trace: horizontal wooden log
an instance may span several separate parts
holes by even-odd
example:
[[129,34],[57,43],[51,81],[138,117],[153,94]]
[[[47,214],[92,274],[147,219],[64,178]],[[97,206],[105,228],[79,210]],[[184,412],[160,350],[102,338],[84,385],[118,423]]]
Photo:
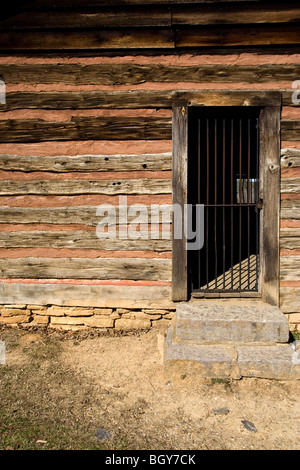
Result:
[[280,189],[281,193],[286,193],[290,194],[299,193],[300,195],[300,178],[282,178],[281,181],[280,185]]
[[65,92],[14,92],[6,94],[6,105],[0,105],[0,110],[26,109],[121,109],[156,108],[172,108],[172,92],[164,91],[166,92],[148,91],[143,90],[141,91],[97,91]]
[[[71,121],[55,122],[51,122],[38,119],[30,119],[0,120],[0,140],[2,143],[17,142],[22,142],[26,143],[47,141],[86,140],[167,140],[171,139],[172,129],[172,119],[151,117],[146,118],[116,117],[73,117]],[[281,125],[281,136],[282,140],[299,140],[300,136],[300,121],[282,120]]]
[[295,168],[300,167],[300,149],[282,149],[281,154],[281,166],[284,167],[288,167]]
[[283,219],[300,219],[300,199],[283,199],[285,200],[281,200],[281,206],[280,217]]
[[169,29],[145,28],[135,29],[131,28],[98,30],[81,29],[80,34],[75,30],[63,30],[58,33],[55,31],[44,30],[42,35],[39,31],[24,31],[20,30],[5,32],[7,31],[0,31],[0,51],[28,51],[77,50],[90,50],[151,49],[174,49],[174,35],[173,31]]
[[12,181],[2,181],[0,188],[0,195],[22,195],[20,194],[48,195],[103,194],[107,195],[130,194],[171,194],[172,190],[171,180],[165,179],[151,179],[144,178],[142,179],[134,179],[130,180],[126,179],[112,180],[66,180],[58,181],[54,180]]
[[175,305],[171,300],[171,286],[143,286],[139,285],[135,286],[121,285],[80,285],[60,284],[20,283],[12,282],[6,283],[0,283],[0,304],[58,305],[65,306],[123,308],[171,308],[175,309]]
[[152,5],[136,5],[130,9],[116,6],[112,9],[102,5],[100,9],[92,11],[81,10],[63,10],[57,9],[45,11],[26,11],[4,19],[0,23],[1,29],[14,28],[29,29],[54,28],[95,28],[118,27],[131,27],[185,25],[193,25],[265,23],[282,23],[300,21],[299,8],[292,3],[275,5],[255,4],[251,7],[243,5],[221,5],[212,3],[204,5],[162,5],[158,8]]
[[230,46],[247,46],[278,45],[299,44],[299,26],[290,24],[282,25],[261,25],[257,24],[252,26],[246,26],[242,28],[238,25],[227,27],[202,28],[190,27],[176,30],[176,48],[187,47]]
[[[82,7],[100,7],[106,5],[118,5],[122,6],[127,5],[160,5],[162,2],[161,0],[60,0],[60,2],[55,4],[55,8]],[[260,0],[220,0],[216,2],[216,0],[163,0],[164,4],[183,4],[206,3],[217,3],[238,2],[243,2],[245,1],[256,2]],[[34,8],[46,8],[48,7],[53,8],[53,0],[34,0],[34,1],[26,3],[23,8],[26,10],[30,10]]]
[[101,9],[92,11],[88,10],[77,10],[73,9],[69,10],[63,10],[57,9],[44,11],[42,10],[22,12],[4,19],[0,23],[0,29],[47,29],[107,28],[121,28],[128,27],[132,28],[143,27],[148,27],[171,26],[171,11],[167,7],[159,8],[154,8],[151,6],[136,6],[130,9],[122,7],[109,8],[102,5]]
[[68,156],[43,157],[41,156],[30,156],[10,155],[0,154],[0,169],[8,171],[12,170],[28,172],[34,171],[67,172],[97,172],[120,171],[163,171],[172,169],[172,160],[171,153],[161,153],[159,154],[123,155],[94,155]]
[[285,249],[293,250],[295,249],[299,249],[300,245],[300,228],[296,227],[296,228],[285,227],[280,229],[280,248]]
[[32,30],[18,30],[0,31],[0,43],[1,51],[27,51],[98,50],[155,49],[175,49],[193,47],[228,46],[297,45],[299,41],[299,30],[297,25],[288,23],[277,25],[262,25],[244,26],[241,35],[241,25],[227,26],[214,26],[208,27],[204,26],[179,28],[175,30],[171,28],[135,28],[93,29],[80,29],[80,34],[75,30],[67,29],[50,31],[45,29],[41,35],[40,31]]
[[126,251],[145,251],[162,252],[171,251],[172,247],[171,240],[165,239],[151,239],[151,231],[141,231],[140,235],[147,238],[142,238],[134,240],[129,238],[125,239],[98,239],[96,231],[86,231],[82,230],[70,231],[37,231],[0,232],[0,248],[55,248],[62,249],[66,248],[91,250]]
[[[58,225],[71,224],[91,226],[96,226],[102,219],[101,215],[97,215],[97,207],[87,206],[62,207],[48,208],[50,207],[39,208],[23,207],[25,208],[0,206],[0,224],[47,224]],[[120,218],[119,206],[114,206],[115,210],[116,218],[109,218],[109,214],[103,214],[108,224],[119,224]],[[140,223],[149,223],[150,219],[153,224],[157,222],[155,218],[151,219],[151,206],[144,206],[147,210],[147,215],[144,217],[142,213],[139,217]],[[162,211],[158,222],[167,224],[171,223],[171,211],[166,210],[165,212]],[[128,214],[128,223],[131,223],[136,216],[135,214]]]
[[143,118],[109,117],[73,117],[71,121],[59,122],[50,122],[38,119],[34,119],[4,120],[0,121],[0,140],[2,143],[15,142],[29,142],[80,140],[143,140],[147,139],[154,140],[162,140],[171,138],[171,119],[167,118],[157,118],[153,117]]
[[0,74],[5,83],[43,83],[47,84],[62,83],[70,85],[98,85],[135,85],[147,82],[167,82],[219,83],[223,82],[230,83],[246,82],[251,83],[260,83],[282,81],[296,81],[300,75],[300,64],[268,65],[217,65],[185,66],[150,65],[118,64],[96,64],[92,65],[74,64],[29,64],[16,65],[3,64],[0,68]]
[[282,120],[281,123],[281,136],[282,140],[291,141],[296,141],[300,140],[300,121],[290,120]]
[[252,4],[250,9],[249,5],[237,4],[221,4],[218,2],[214,4],[209,3],[205,5],[194,5],[190,6],[184,5],[176,5],[171,7],[172,15],[172,25],[211,25],[230,24],[281,23],[299,21],[300,17],[299,9],[294,3],[278,4]]
[[282,105],[292,107],[299,106],[295,100],[293,100],[293,94],[297,91],[294,87],[294,89],[286,90],[281,90],[282,100]]
[[300,288],[294,287],[281,287],[280,290],[280,306],[281,310],[285,313],[289,313],[300,312]]
[[[6,105],[0,105],[0,110],[5,111],[17,109],[118,109],[159,108],[172,108],[173,102],[183,99],[193,105],[212,106],[217,105],[221,102],[223,106],[274,106],[281,105],[280,92],[272,91],[220,91],[216,90],[175,92],[171,91],[146,91],[148,90],[136,91],[95,91],[89,92],[85,91],[79,92],[12,92],[6,94]],[[288,104],[291,100],[291,93],[287,96]]]
[[287,280],[298,280],[299,282],[300,262],[300,256],[281,256],[280,259],[280,278],[282,281]]
[[109,280],[113,279],[126,280],[138,280],[171,281],[171,260],[166,259],[118,258],[89,259],[79,258],[67,258],[63,259],[55,258],[38,258],[31,257],[25,258],[1,259],[0,277],[6,278],[62,279],[96,279]]

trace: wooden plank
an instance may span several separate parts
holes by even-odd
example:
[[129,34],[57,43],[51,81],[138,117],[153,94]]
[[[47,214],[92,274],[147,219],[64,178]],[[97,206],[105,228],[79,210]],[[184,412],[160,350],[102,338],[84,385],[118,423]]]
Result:
[[266,107],[261,110],[260,119],[260,179],[262,183],[260,186],[260,195],[263,199],[263,207],[261,212],[260,231],[260,281],[263,300],[273,305],[279,305],[279,237],[280,215],[280,117],[281,107]]
[[0,195],[49,195],[102,194],[108,195],[129,194],[169,194],[172,192],[171,181],[167,179],[141,178],[143,179],[95,180],[47,180],[17,181],[1,181]]
[[60,173],[63,172],[92,172],[125,171],[163,171],[172,169],[172,160],[171,153],[160,153],[158,154],[124,155],[91,155],[46,157],[38,156],[27,156],[0,154],[0,169],[7,171],[13,170],[26,172],[35,171],[47,171]]
[[295,93],[296,89],[294,88],[295,89],[287,90],[281,90],[282,98],[282,105],[292,107],[299,106],[296,102],[293,101],[293,93]]
[[281,136],[282,140],[291,141],[296,141],[300,140],[300,121],[292,120],[282,120],[281,123]]
[[300,263],[300,256],[281,256],[280,259],[280,278],[282,281],[287,280],[295,281],[299,281]]
[[300,200],[294,199],[285,199],[281,200],[281,211],[280,215],[282,219],[300,219]]
[[284,228],[280,228],[280,248],[285,249],[293,250],[295,249],[299,249],[300,245],[300,228],[296,227],[291,228],[289,227],[282,227]]
[[171,139],[171,119],[151,117],[146,118],[108,117],[73,117],[71,121],[57,122],[32,119],[0,120],[0,140],[2,143],[15,142],[29,142],[80,140],[146,140],[144,139],[156,140]]
[[164,4],[156,6],[144,4],[143,6],[137,5],[129,9],[122,6],[116,6],[112,9],[102,5],[100,9],[91,11],[84,9],[60,10],[58,4],[54,10],[24,11],[1,21],[0,28],[40,29],[45,28],[49,29],[66,28],[95,28],[118,27],[132,27],[184,25],[238,24],[273,23],[292,23],[300,20],[299,8],[293,3],[275,5],[255,4],[250,9],[248,5],[227,4],[221,5],[217,4],[181,5],[172,5],[168,7]]
[[215,4],[184,6],[175,4],[172,8],[172,25],[189,25],[230,24],[281,23],[292,23],[300,20],[300,14],[299,7],[293,3],[279,4],[253,4],[250,9],[249,5],[234,4]]
[[285,168],[287,167],[290,168],[295,168],[300,167],[300,149],[282,149],[281,152],[281,166]]
[[[260,0],[218,0],[220,1],[212,0],[163,0],[163,2],[160,0],[60,0],[60,2],[55,4],[55,8],[82,7],[91,7],[109,5],[118,5],[122,6],[127,5],[149,5],[160,5],[161,3],[168,4],[176,4],[178,3],[183,4],[206,3],[216,3],[239,2],[243,2],[245,1],[256,2]],[[45,8],[49,7],[53,8],[53,0],[35,0],[24,5],[24,10],[35,8]]]
[[74,64],[28,64],[16,65],[2,64],[0,68],[0,74],[5,83],[43,83],[47,84],[64,83],[71,85],[98,85],[135,85],[147,82],[161,82],[170,83],[175,82],[214,83],[236,83],[240,82],[255,83],[286,81],[287,77],[291,82],[298,79],[300,75],[300,64],[279,64],[251,66],[247,65],[217,65],[185,66],[150,65],[118,64],[96,64],[92,65]]
[[172,91],[145,91],[147,90],[137,91],[131,90],[129,91],[92,91],[70,92],[14,92],[6,94],[6,105],[0,105],[0,109],[4,111],[16,109],[87,109],[121,109],[158,108],[172,108]]
[[108,285],[86,285],[82,284],[74,285],[68,284],[32,283],[4,282],[0,284],[0,304],[20,304],[43,305],[51,305],[93,307],[124,308],[170,308],[175,309],[175,305],[171,300],[171,286],[152,286]]
[[281,93],[277,91],[266,91],[256,90],[252,91],[220,90],[191,91],[174,91],[172,97],[174,102],[186,101],[188,106],[220,106],[220,104],[223,106],[281,106]]
[[[172,272],[172,297],[173,301],[180,301],[187,300],[188,296],[188,282],[186,232],[184,225],[184,209],[187,202],[187,160],[188,156],[187,152],[188,138],[188,108],[186,102],[174,105],[173,112],[173,132],[172,136],[173,148],[173,207],[178,206],[181,210],[181,215],[174,213],[173,228]],[[176,228],[178,222],[179,224],[179,235]]]
[[39,258],[29,257],[27,258],[5,258],[1,260],[0,273],[0,277],[5,278],[18,278],[23,279],[27,278],[42,279],[95,279],[110,280],[114,279],[127,280],[138,280],[167,281],[171,281],[171,260],[166,259],[110,258],[95,259],[75,258]]
[[239,25],[225,27],[224,26],[208,28],[200,27],[199,28],[193,27],[178,29],[176,32],[176,38],[175,40],[176,48],[193,47],[223,46],[247,46],[278,45],[299,44],[299,26],[289,24],[281,25],[262,25],[256,24],[253,26],[244,26],[243,28]]
[[282,178],[281,181],[281,193],[286,194],[291,194],[300,193],[300,179],[299,177],[297,178]]
[[[38,208],[30,207],[16,207],[0,206],[0,224],[51,224],[58,225],[71,224],[91,226],[95,226],[100,222],[101,218],[97,213],[97,206],[85,206],[49,207]],[[168,224],[171,223],[171,210],[160,216],[160,222]],[[147,211],[147,216],[144,218],[142,213],[140,219],[142,223],[148,223],[151,216],[151,206],[144,205]],[[116,213],[116,223],[119,224],[119,206],[114,206]],[[135,214],[132,215],[128,214],[128,223],[131,223],[136,216]],[[115,220],[113,217],[110,223],[109,215],[105,215],[107,218],[107,223],[115,224]]]
[[129,91],[97,91],[65,92],[12,92],[6,94],[6,105],[0,105],[0,110],[5,111],[17,109],[117,109],[172,108],[172,102],[186,99],[190,105],[214,106],[222,102],[222,106],[274,106],[282,104],[280,98],[281,93],[276,91],[227,91],[221,90],[189,91],[175,92],[168,90],[162,91],[133,90]]
[[174,49],[174,34],[172,30],[151,28],[147,29],[143,28],[138,29],[128,28],[120,29],[96,29],[98,30],[81,29],[79,35],[78,31],[68,30],[53,31],[43,30],[42,36],[40,31],[24,31],[20,30],[12,31],[0,31],[0,51],[29,51],[76,50],[90,50],[137,49]]
[[148,27],[171,26],[171,11],[165,6],[162,8],[154,8],[151,6],[142,6],[137,5],[129,10],[123,7],[116,8],[102,7],[101,9],[91,11],[86,9],[74,10],[76,9],[64,10],[57,9],[44,11],[42,10],[22,12],[0,21],[0,29],[53,29],[79,28],[83,29],[88,28],[121,28],[128,27],[132,28],[143,27]]
[[164,252],[172,250],[171,240],[161,239],[156,240],[150,238],[150,232],[141,231],[141,236],[148,237],[145,239],[103,239],[101,240],[97,237],[96,230],[92,231],[81,230],[71,231],[49,231],[34,230],[34,231],[0,232],[0,248],[56,248],[60,249],[69,248],[75,249],[121,251],[147,251]]

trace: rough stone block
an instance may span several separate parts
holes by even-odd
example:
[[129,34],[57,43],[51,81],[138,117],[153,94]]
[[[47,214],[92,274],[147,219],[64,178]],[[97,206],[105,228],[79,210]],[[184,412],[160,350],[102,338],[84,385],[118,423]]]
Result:
[[113,328],[114,326],[114,320],[106,316],[104,316],[94,315],[94,316],[86,318],[84,321],[84,325],[89,327],[108,328]]
[[28,315],[16,315],[14,316],[0,317],[0,323],[3,324],[12,324],[29,323],[32,319],[33,318]]
[[238,357],[238,365],[242,376],[247,377],[255,377],[281,380],[300,379],[300,355],[298,350],[297,352],[294,346],[295,345],[287,344],[285,345],[262,346],[252,345],[242,345],[237,347]]
[[0,311],[1,316],[6,317],[20,315],[26,315],[26,312],[29,316],[30,315],[30,311],[26,311],[25,309],[15,308],[2,308]]
[[115,322],[115,328],[118,330],[132,330],[147,329],[151,327],[151,323],[150,320],[142,319],[126,319],[120,318],[122,319],[117,319]]
[[196,375],[200,377],[213,378],[228,378],[231,376],[232,368],[232,359],[225,349],[221,346],[217,345],[201,345],[176,343],[172,343],[171,333],[170,329],[165,339],[164,358],[164,365],[167,370],[171,370],[178,373],[182,372]]
[[202,304],[180,304],[177,308],[175,319],[175,326],[174,330],[175,340],[191,342],[197,344],[201,343],[220,342],[239,342],[243,343],[258,342],[265,342],[284,343],[288,341],[289,335],[289,325],[286,317],[279,308],[261,302],[243,303],[227,302],[223,304],[219,303],[204,303]]

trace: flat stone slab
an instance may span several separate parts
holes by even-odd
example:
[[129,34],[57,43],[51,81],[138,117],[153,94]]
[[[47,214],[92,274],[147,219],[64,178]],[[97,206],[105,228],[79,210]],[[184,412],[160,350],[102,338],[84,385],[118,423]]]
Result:
[[203,302],[198,304],[178,304],[174,320],[173,338],[175,342],[186,342],[194,344],[221,342],[228,342],[249,343],[256,342],[279,343],[287,343],[289,339],[289,326],[287,318],[279,308],[262,302],[231,302],[223,302],[207,303]]
[[222,346],[212,345],[196,345],[172,343],[172,337],[170,329],[166,337],[164,348],[164,365],[165,369],[172,369],[173,372],[195,374],[200,377],[227,378],[231,376],[232,360],[231,358]]
[[237,347],[238,358],[237,360],[239,369],[242,376],[247,377],[255,377],[281,380],[300,379],[300,351],[296,349],[294,344],[285,344],[287,345],[263,346],[246,346],[242,345]]

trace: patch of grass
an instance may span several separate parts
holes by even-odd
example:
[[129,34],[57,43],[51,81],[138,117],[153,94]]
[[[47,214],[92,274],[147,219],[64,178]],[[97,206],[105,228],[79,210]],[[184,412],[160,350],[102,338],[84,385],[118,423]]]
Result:
[[291,333],[292,335],[292,339],[295,340],[300,340],[300,332],[295,331]]
[[[74,372],[63,367],[63,363],[60,359],[62,348],[61,338],[43,335],[35,341],[24,342],[25,337],[24,332],[16,330],[7,330],[0,338],[5,341],[7,354],[7,365],[0,365],[0,450],[82,450],[129,449],[129,442],[127,438],[122,432],[106,441],[100,442],[96,436],[97,428],[102,425],[101,420],[102,405],[95,384],[82,382],[82,377]],[[11,352],[17,361],[11,359]],[[110,426],[106,421],[105,425]]]

